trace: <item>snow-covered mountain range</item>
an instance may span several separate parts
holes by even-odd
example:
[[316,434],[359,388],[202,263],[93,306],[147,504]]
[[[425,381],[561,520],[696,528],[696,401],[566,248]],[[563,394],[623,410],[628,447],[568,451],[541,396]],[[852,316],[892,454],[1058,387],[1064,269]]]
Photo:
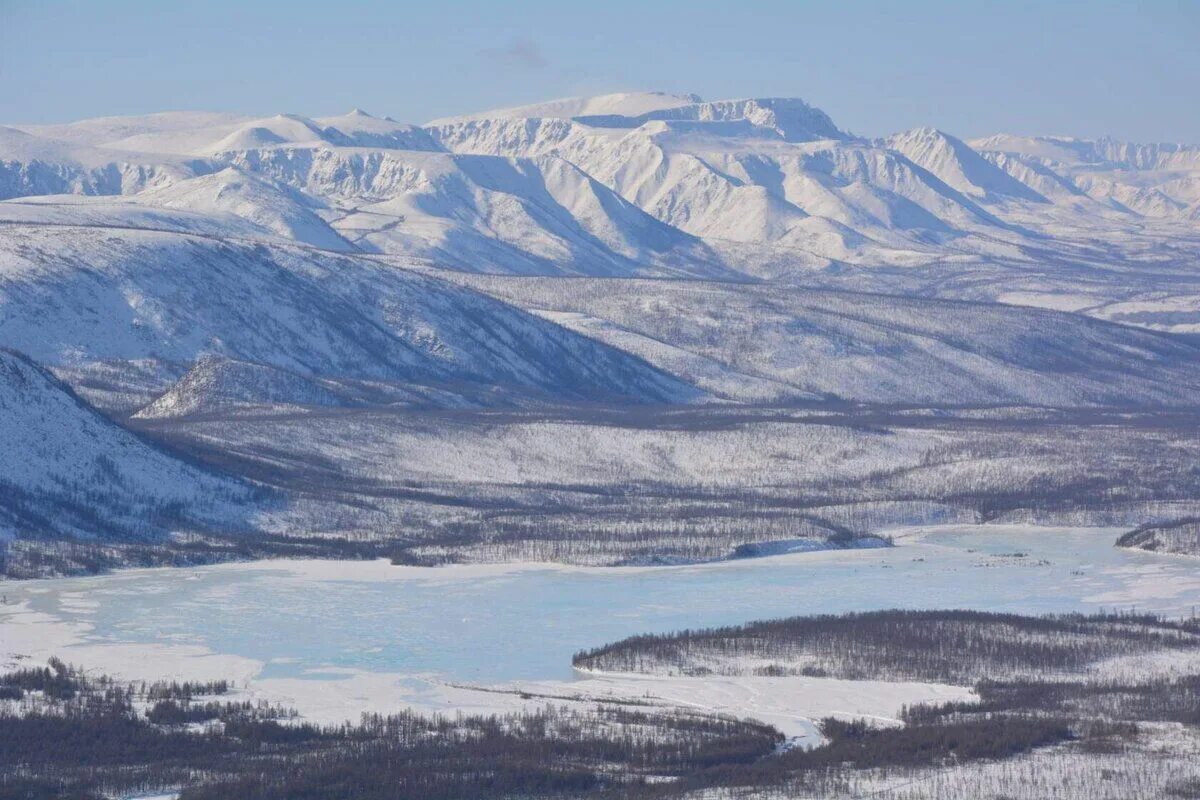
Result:
[[[412,124],[355,111],[335,117],[178,112],[50,125],[0,125],[0,343],[10,367],[0,369],[0,395],[21,406],[72,409],[72,430],[134,465],[174,458],[120,428],[183,419],[324,408],[469,409],[844,403],[941,406],[1028,404],[1057,407],[1184,408],[1200,390],[1200,147],[1001,134],[966,141],[928,127],[870,140],[841,129],[827,114],[795,98],[706,99],[648,92],[568,99]],[[42,447],[38,474],[87,483],[95,470]],[[171,486],[228,481],[223,497],[247,488],[179,461]],[[56,436],[57,411],[19,420],[21,436]],[[0,531],[31,508],[27,486],[0,505]],[[136,479],[109,480],[133,497],[150,497]],[[14,487],[23,470],[10,464],[0,481]]]

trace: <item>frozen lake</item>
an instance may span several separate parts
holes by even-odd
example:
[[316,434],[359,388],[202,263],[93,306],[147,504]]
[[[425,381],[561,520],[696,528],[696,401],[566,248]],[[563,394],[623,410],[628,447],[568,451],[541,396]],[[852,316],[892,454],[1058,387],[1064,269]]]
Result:
[[570,656],[578,650],[632,634],[734,623],[775,616],[899,607],[951,607],[1034,612],[1129,608],[1183,615],[1200,601],[1200,561],[1113,548],[1117,530],[994,528],[941,528],[892,549],[813,553],[690,567],[593,569],[541,566],[401,568],[375,563],[271,562],[176,570],[142,570],[97,577],[4,585],[9,605],[0,610],[0,654],[14,652],[18,626],[24,643],[40,625],[48,632],[70,629],[74,646],[173,648],[256,661],[257,679],[335,677],[340,670],[433,675],[445,680],[486,683],[524,679],[570,679]]

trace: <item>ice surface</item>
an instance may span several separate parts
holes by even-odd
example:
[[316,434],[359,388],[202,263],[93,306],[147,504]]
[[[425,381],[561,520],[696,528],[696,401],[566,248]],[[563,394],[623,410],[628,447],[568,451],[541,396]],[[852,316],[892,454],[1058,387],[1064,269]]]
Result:
[[[392,567],[383,562],[272,562],[183,570],[130,571],[104,577],[58,580],[12,586],[0,614],[5,652],[0,661],[22,652],[41,659],[52,655],[130,677],[218,675],[223,671],[259,692],[274,691],[307,706],[323,718],[391,704],[448,709],[498,703],[471,690],[452,690],[444,684],[537,684],[545,691],[630,691],[621,684],[578,686],[569,667],[574,651],[638,633],[727,624],[785,615],[893,608],[967,608],[1034,613],[1122,608],[1173,613],[1189,612],[1200,585],[1194,565],[1183,559],[1114,548],[1112,530],[983,527],[935,529],[894,549],[810,553],[691,567],[590,569],[535,565],[416,568]],[[750,704],[756,694],[743,686],[729,689]]]

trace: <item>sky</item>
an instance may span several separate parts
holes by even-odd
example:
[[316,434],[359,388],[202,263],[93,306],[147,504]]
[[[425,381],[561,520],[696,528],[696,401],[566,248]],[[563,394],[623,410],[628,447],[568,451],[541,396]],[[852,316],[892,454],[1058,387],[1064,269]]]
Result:
[[870,137],[918,126],[934,126],[965,137],[1000,132],[1089,136],[1109,135],[1141,141],[1200,141],[1200,0],[1144,2],[931,2],[719,2],[433,1],[429,2],[214,0],[104,1],[0,0],[0,122],[31,123],[186,109],[233,111],[265,116],[286,111],[321,117],[357,107],[408,122],[559,97],[636,90],[694,92],[708,99],[756,96],[795,96],[823,109],[843,128]]

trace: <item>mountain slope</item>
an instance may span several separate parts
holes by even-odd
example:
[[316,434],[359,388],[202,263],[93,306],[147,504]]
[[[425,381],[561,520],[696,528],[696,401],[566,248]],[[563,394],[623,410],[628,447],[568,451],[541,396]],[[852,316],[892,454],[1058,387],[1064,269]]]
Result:
[[380,119],[358,109],[354,109],[345,115],[314,119],[316,123],[323,128],[324,138],[334,144],[341,146],[409,150],[437,150],[437,146],[425,130],[415,125],[399,123],[389,118]]
[[[795,249],[838,260],[878,260],[880,247],[916,250],[978,230],[1009,233],[998,219],[897,151],[860,141],[840,131],[825,114],[798,100],[748,100],[690,104],[630,117],[516,118],[510,115],[439,122],[428,129],[441,146],[454,152],[525,157],[557,154],[663,222],[702,238]],[[1029,196],[1031,192],[979,158],[975,166],[990,171],[995,182],[1008,182],[1010,190]]]
[[580,274],[591,275],[684,274],[707,276],[732,274],[703,243],[654,219],[575,167],[557,158],[517,159],[403,151],[363,152],[307,149],[301,150],[251,151],[229,156],[241,171],[264,175],[314,196],[334,198],[340,214],[331,224],[338,234],[364,251],[409,256],[463,270],[528,274]]
[[121,147],[121,144],[136,136],[180,134],[201,130],[220,129],[230,130],[248,121],[250,117],[222,112],[178,111],[132,116],[113,116],[96,118],[61,124],[19,125],[14,126],[33,135],[83,146],[135,150],[140,149],[135,147]]
[[624,120],[617,120],[610,117],[587,117],[580,120],[594,124],[621,127],[637,127],[644,123],[657,120],[705,123],[746,123],[761,132],[775,135],[786,142],[803,142],[827,139],[834,140],[846,140],[854,138],[837,128],[827,114],[797,98],[748,98],[742,99],[698,103],[653,111]]
[[[157,420],[199,416],[228,418],[242,414],[260,412],[275,414],[316,409],[377,407],[406,408],[495,408],[518,407],[529,400],[528,394],[515,391],[507,393],[495,386],[455,383],[446,385],[392,382],[343,378],[333,379],[298,373],[278,367],[207,354],[197,360],[186,373],[132,416],[139,420]],[[79,373],[64,371],[68,375],[86,380],[95,374],[86,370]]]
[[1107,139],[1090,140],[1065,137],[1027,137],[1002,134],[973,140],[971,145],[1017,178],[1033,185],[1021,172],[1036,172],[1041,180],[1051,176],[1056,182],[1121,212],[1144,217],[1166,219],[1187,219],[1193,205],[1200,201],[1200,147],[1174,144],[1140,144]]
[[0,200],[18,197],[54,194],[118,194],[129,193],[195,176],[198,167],[184,158],[168,155],[131,154],[94,148],[37,136],[14,128],[0,126]]
[[845,139],[852,138],[839,129],[825,113],[796,98],[750,98],[708,102],[695,95],[673,95],[656,92],[643,92],[567,98],[529,105],[433,120],[425,128],[445,130],[476,121],[513,120],[573,120],[589,126],[633,129],[652,121],[689,121],[702,123],[741,122],[758,129],[760,134],[774,135],[787,141],[807,141],[819,139]]
[[0,460],[0,539],[13,536],[32,537],[58,535],[145,539],[159,538],[174,530],[248,527],[251,495],[249,488],[174,459],[109,421],[76,397],[67,387],[28,358],[8,349],[0,349],[0,451],[10,456]]
[[353,401],[335,390],[335,386],[318,378],[271,367],[215,356],[204,356],[175,384],[165,393],[136,414],[136,418],[149,419],[185,416],[200,413],[227,413],[243,406],[331,406],[354,405]]
[[[0,201],[0,225],[55,225],[190,233],[218,238],[247,239],[278,238],[279,234],[244,217],[216,209],[215,205],[208,211],[153,205],[139,201],[139,195],[108,195],[50,194]],[[191,184],[190,180],[176,184],[185,190]]]
[[245,220],[266,231],[284,239],[331,250],[350,251],[356,249],[335,232],[319,214],[320,204],[299,192],[265,179],[242,173],[232,168],[136,194],[137,202],[156,207],[180,209],[207,215],[226,215],[238,220]]
[[[796,99],[766,98],[708,101],[689,95],[632,93],[557,101],[444,120],[419,128],[357,112],[317,119],[291,114],[260,118],[192,112],[0,129],[0,196],[102,194],[135,197],[135,206],[91,204],[91,224],[157,228],[387,255],[432,267],[495,274],[777,280],[885,293],[1042,305],[1181,333],[1195,329],[1200,285],[1193,268],[1200,248],[1200,174],[1195,147],[1047,137],[987,136],[968,145],[941,131],[922,129],[871,142],[848,134],[818,109]],[[70,205],[58,198],[37,209],[5,210],[4,215],[51,221],[49,205]]]
[[1124,405],[1187,406],[1200,386],[1200,348],[1184,339],[1093,320],[1073,314],[1016,307],[762,285],[702,285],[673,281],[609,281],[537,279],[515,283],[497,279],[464,276],[461,280],[635,354],[726,399],[785,401],[817,397],[859,402],[939,405],[1028,404],[1059,406]]
[[308,249],[226,241],[196,235],[90,227],[14,225],[6,225],[0,241],[0,341],[51,365],[71,365],[106,360],[148,360],[188,364],[208,353],[276,366],[306,374],[420,382],[464,382],[515,387],[538,396],[563,399],[603,399],[642,402],[692,399],[700,393],[638,360],[467,289],[381,263]]
[[190,130],[172,116],[170,125],[149,117],[141,134],[136,119],[51,128],[76,139],[70,143],[42,138],[14,129],[0,129],[0,199],[67,194],[136,196],[139,204],[234,219],[228,226],[242,237],[254,230],[322,248],[397,254],[465,270],[530,274],[655,274],[732,275],[729,269],[702,242],[651,217],[575,167],[551,158],[525,160],[446,155],[426,130],[357,113],[314,121],[297,115],[230,121]]
[[923,127],[889,137],[886,141],[887,147],[902,153],[915,163],[927,170],[951,187],[965,194],[984,201],[996,201],[1011,198],[1040,203],[1046,203],[1047,199],[986,160],[960,140],[941,131]]

